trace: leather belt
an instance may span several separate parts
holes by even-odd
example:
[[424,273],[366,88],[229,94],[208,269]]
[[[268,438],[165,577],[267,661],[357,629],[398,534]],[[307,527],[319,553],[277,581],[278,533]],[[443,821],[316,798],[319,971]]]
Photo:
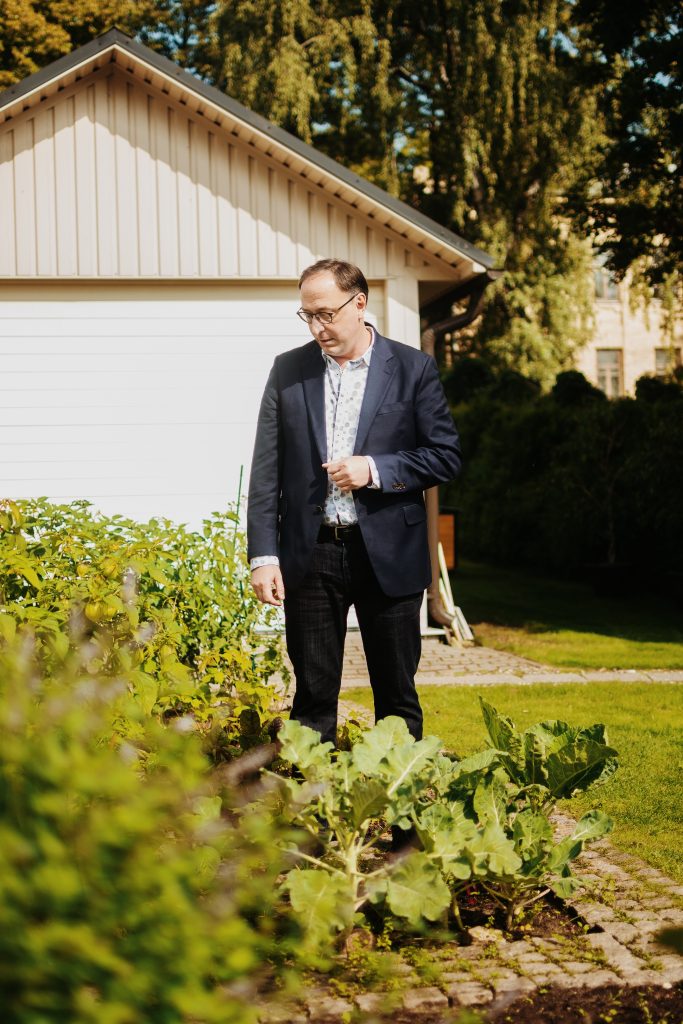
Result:
[[319,527],[318,541],[334,541],[340,543],[351,541],[359,535],[360,531],[358,524],[346,525],[337,525],[333,526],[324,524]]

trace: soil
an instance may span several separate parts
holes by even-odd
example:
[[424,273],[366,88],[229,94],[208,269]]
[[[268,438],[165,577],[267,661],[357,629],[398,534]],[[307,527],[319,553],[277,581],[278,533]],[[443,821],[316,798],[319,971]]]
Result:
[[677,985],[669,989],[652,986],[635,988],[612,986],[602,988],[570,990],[556,987],[519,999],[510,1006],[482,1018],[492,1024],[683,1024],[683,986]]
[[[506,933],[507,939],[514,940],[534,937],[572,938],[593,930],[572,910],[551,892],[527,908],[519,924]],[[466,929],[478,926],[486,926],[505,931],[505,912],[484,893],[473,886],[461,901],[461,918]],[[464,937],[460,937],[460,942],[467,944],[467,932]]]

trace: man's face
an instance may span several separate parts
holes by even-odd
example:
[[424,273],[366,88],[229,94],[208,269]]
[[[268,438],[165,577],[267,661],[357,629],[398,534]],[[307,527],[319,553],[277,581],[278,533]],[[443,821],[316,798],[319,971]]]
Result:
[[322,350],[341,363],[353,358],[358,358],[368,348],[369,338],[364,324],[363,313],[366,303],[366,297],[361,292],[352,298],[354,292],[345,292],[339,289],[331,272],[324,272],[305,279],[300,291],[301,309],[311,313],[338,311],[330,324],[323,324],[316,317],[309,326],[310,331]]

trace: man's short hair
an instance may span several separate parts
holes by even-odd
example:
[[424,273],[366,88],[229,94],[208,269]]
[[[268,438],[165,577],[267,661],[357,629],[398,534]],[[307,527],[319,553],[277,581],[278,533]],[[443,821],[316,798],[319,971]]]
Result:
[[299,289],[307,279],[321,273],[328,272],[332,273],[337,287],[344,292],[356,291],[365,295],[367,300],[369,292],[367,281],[362,271],[357,266],[342,260],[334,258],[327,258],[318,261],[304,270],[298,282]]

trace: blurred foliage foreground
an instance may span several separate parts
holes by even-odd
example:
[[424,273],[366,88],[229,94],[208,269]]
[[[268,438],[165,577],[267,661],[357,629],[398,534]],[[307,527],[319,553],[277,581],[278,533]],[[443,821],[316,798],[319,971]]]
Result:
[[[3,1024],[163,1024],[213,1022],[244,1024],[257,1020],[259,1004],[295,993],[301,973],[312,967],[326,969],[358,932],[400,944],[406,935],[453,936],[462,931],[461,902],[483,893],[502,910],[508,930],[547,892],[567,897],[579,885],[571,866],[585,844],[609,832],[611,820],[599,810],[585,813],[570,836],[556,843],[549,817],[556,802],[611,777],[617,763],[603,725],[581,729],[553,720],[521,731],[482,700],[490,749],[462,760],[445,752],[436,736],[415,742],[402,719],[387,718],[366,732],[346,730],[337,750],[299,723],[274,718],[275,694],[267,679],[280,656],[258,640],[259,610],[244,583],[246,564],[234,515],[212,517],[199,535],[157,520],[144,525],[91,515],[86,503],[54,507],[43,501],[2,505],[0,639],[0,996]],[[396,858],[384,857],[386,828],[413,829],[417,846]]]

